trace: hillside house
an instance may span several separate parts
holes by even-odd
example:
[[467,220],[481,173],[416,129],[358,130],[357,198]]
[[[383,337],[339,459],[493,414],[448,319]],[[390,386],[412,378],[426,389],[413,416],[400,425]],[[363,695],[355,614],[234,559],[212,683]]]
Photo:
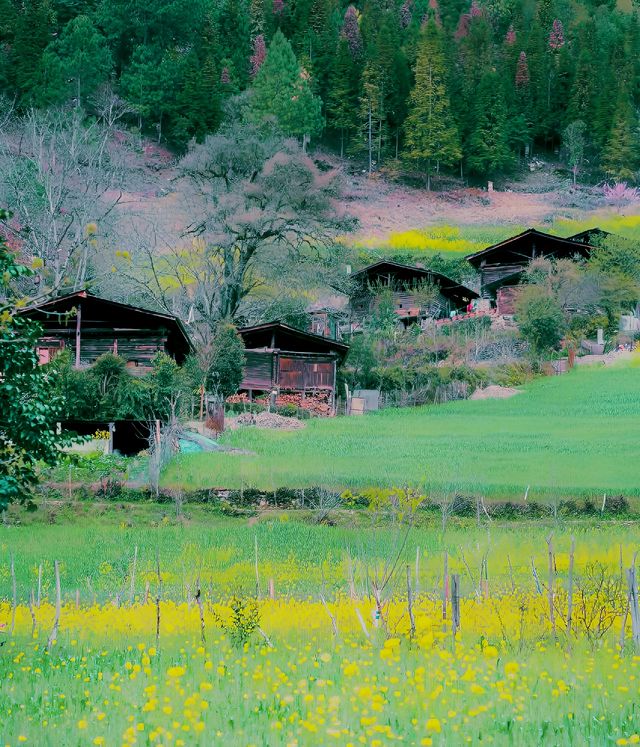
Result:
[[568,240],[588,245],[594,246],[598,245],[609,237],[615,235],[598,227],[594,227],[580,232],[568,237]]
[[275,391],[280,394],[287,392],[301,395],[323,393],[334,407],[335,401],[337,368],[343,362],[349,349],[347,345],[320,335],[296,329],[280,322],[274,322],[238,329],[244,342],[246,359],[241,390],[248,393],[251,399],[255,394]]
[[181,365],[191,350],[191,343],[181,322],[175,317],[95,296],[87,291],[79,291],[22,310],[20,314],[39,322],[43,330],[37,349],[41,364],[47,363],[61,350],[70,350],[76,367],[90,366],[102,354],[111,353],[122,356],[133,374],[143,374],[150,371],[153,358],[159,352],[167,353]]
[[577,257],[588,258],[593,247],[579,238],[580,234],[570,238],[563,238],[532,229],[528,230],[465,258],[475,267],[480,276],[482,298],[492,300],[500,314],[513,314],[518,285],[520,284],[523,272],[532,260],[538,257],[546,257],[552,259],[573,259]]
[[429,317],[436,319],[449,316],[452,312],[465,311],[471,302],[479,297],[476,292],[439,273],[422,267],[405,265],[390,261],[381,261],[364,268],[352,275],[353,290],[351,294],[349,307],[351,330],[357,329],[367,317],[373,313],[383,291],[391,291],[395,311],[400,321],[406,326],[419,322]]

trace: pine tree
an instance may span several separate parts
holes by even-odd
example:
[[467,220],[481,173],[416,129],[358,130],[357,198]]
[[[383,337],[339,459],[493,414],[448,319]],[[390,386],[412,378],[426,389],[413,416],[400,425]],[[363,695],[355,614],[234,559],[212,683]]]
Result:
[[279,29],[274,36],[263,64],[255,77],[250,110],[252,119],[260,124],[273,116],[280,132],[288,136],[302,137],[304,145],[313,136],[320,134],[323,125],[320,99],[312,93],[308,74],[300,67],[290,44]]
[[327,104],[327,122],[330,128],[340,132],[340,156],[344,155],[345,141],[357,126],[357,107],[358,73],[357,67],[354,61],[346,38],[342,36],[339,39],[330,74]]
[[405,156],[426,169],[427,179],[427,186],[430,190],[433,164],[451,165],[461,158],[461,152],[457,127],[452,115],[445,77],[445,60],[441,34],[434,21],[430,20],[423,31],[419,46],[415,74],[415,85],[410,95],[409,104],[409,111],[405,124]]
[[637,132],[638,120],[628,95],[624,90],[619,97],[611,131],[605,148],[602,155],[602,168],[606,175],[617,180],[635,181],[638,164],[638,148],[639,144]]
[[509,147],[508,140],[507,113],[503,90],[500,79],[496,73],[488,72],[482,78],[478,87],[474,112],[474,126],[468,142],[468,164],[470,169],[478,174],[486,174],[491,175],[504,171],[512,165],[513,157]]
[[236,75],[239,86],[243,88],[248,84],[250,77],[250,57],[252,53],[251,44],[250,27],[251,21],[246,4],[240,0],[224,0],[218,18],[218,36],[220,47],[220,57],[230,60]]
[[54,15],[49,0],[26,0],[17,18],[14,41],[11,52],[12,63],[11,68],[14,86],[20,98],[24,101],[28,100],[38,82],[42,55],[45,49],[51,40],[54,23]]
[[108,78],[112,68],[112,58],[105,39],[96,28],[89,17],[81,15],[70,21],[65,27],[59,39],[48,46],[43,55],[41,66],[41,76],[37,98],[43,104],[60,102],[73,99],[77,106],[85,105],[87,101]]
[[168,120],[175,115],[178,102],[175,92],[180,89],[183,81],[184,65],[183,60],[173,53],[164,53],[156,47],[142,45],[135,49],[130,65],[123,73],[121,80],[122,93],[138,114],[140,125],[153,125],[157,133],[157,139],[160,140]]

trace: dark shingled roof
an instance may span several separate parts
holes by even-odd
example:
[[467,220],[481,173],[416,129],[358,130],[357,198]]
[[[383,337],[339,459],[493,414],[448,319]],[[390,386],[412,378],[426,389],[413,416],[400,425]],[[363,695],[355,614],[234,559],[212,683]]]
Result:
[[297,329],[278,321],[240,328],[238,332],[242,338],[247,350],[253,350],[262,348],[267,350],[276,349],[288,352],[326,354],[332,354],[341,359],[345,358],[349,349],[348,345],[313,333]]
[[109,324],[115,329],[125,327],[148,327],[156,329],[167,329],[167,347],[179,363],[194,349],[183,324],[176,316],[149,310],[97,296],[87,291],[76,291],[20,310],[20,314],[41,322],[45,322],[55,316],[62,316],[71,312],[81,302],[83,325],[94,319],[102,325]]
[[583,257],[588,257],[593,249],[590,245],[569,239],[560,237],[533,229],[528,229],[521,233],[473,254],[467,256],[466,258],[474,267],[479,268],[483,262],[490,264],[525,264],[535,257],[544,256],[558,258],[571,258],[577,254]]
[[352,275],[353,279],[357,281],[368,279],[374,281],[378,277],[390,274],[394,274],[402,280],[402,275],[406,279],[419,278],[437,285],[443,296],[458,300],[471,300],[479,297],[478,293],[442,274],[427,268],[407,265],[387,260],[381,260],[362,269]]

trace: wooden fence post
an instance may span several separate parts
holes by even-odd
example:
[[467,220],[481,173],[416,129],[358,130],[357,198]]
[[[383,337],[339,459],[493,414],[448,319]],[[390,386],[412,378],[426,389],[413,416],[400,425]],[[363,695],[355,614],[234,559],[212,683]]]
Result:
[[410,637],[413,638],[415,634],[416,628],[414,615],[413,610],[413,601],[411,585],[411,576],[410,565],[407,563],[406,570],[407,592],[407,597],[408,611],[410,623]]
[[12,613],[10,629],[10,634],[13,636],[15,625],[16,618],[17,598],[17,587],[15,569],[14,556],[12,553],[10,564],[10,568],[12,583]]
[[573,584],[574,566],[575,544],[575,538],[572,536],[569,561],[568,592],[567,628],[567,637],[570,638],[572,631],[573,609]]
[[629,606],[632,624],[632,638],[635,646],[638,647],[640,644],[640,614],[638,604],[638,592],[635,565],[627,570],[627,576],[629,595]]
[[447,601],[449,590],[448,585],[449,581],[448,574],[448,554],[446,550],[444,553],[443,580],[442,599],[442,619],[445,620],[447,619]]
[[550,535],[546,540],[548,547],[548,561],[549,565],[548,572],[548,590],[549,612],[553,635],[556,636],[555,610],[554,607],[554,557],[552,541],[552,536]]
[[59,563],[56,559],[54,562],[56,594],[56,607],[54,621],[47,645],[47,649],[50,649],[54,641],[57,639],[59,623],[61,612],[61,587],[60,578]]
[[454,640],[454,644],[456,634],[460,627],[460,579],[459,574],[452,574],[451,579],[451,594],[452,616],[452,631]]

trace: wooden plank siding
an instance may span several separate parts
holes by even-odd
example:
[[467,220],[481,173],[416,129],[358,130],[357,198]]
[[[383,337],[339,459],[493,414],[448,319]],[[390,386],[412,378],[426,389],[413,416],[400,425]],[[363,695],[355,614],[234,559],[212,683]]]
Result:
[[272,389],[275,383],[274,370],[274,361],[275,353],[272,351],[251,351],[245,350],[245,364],[243,373],[243,377],[240,389],[247,390],[267,391]]
[[304,391],[314,389],[333,389],[334,383],[334,365],[332,361],[310,360],[303,358],[279,357],[279,387],[284,390]]

